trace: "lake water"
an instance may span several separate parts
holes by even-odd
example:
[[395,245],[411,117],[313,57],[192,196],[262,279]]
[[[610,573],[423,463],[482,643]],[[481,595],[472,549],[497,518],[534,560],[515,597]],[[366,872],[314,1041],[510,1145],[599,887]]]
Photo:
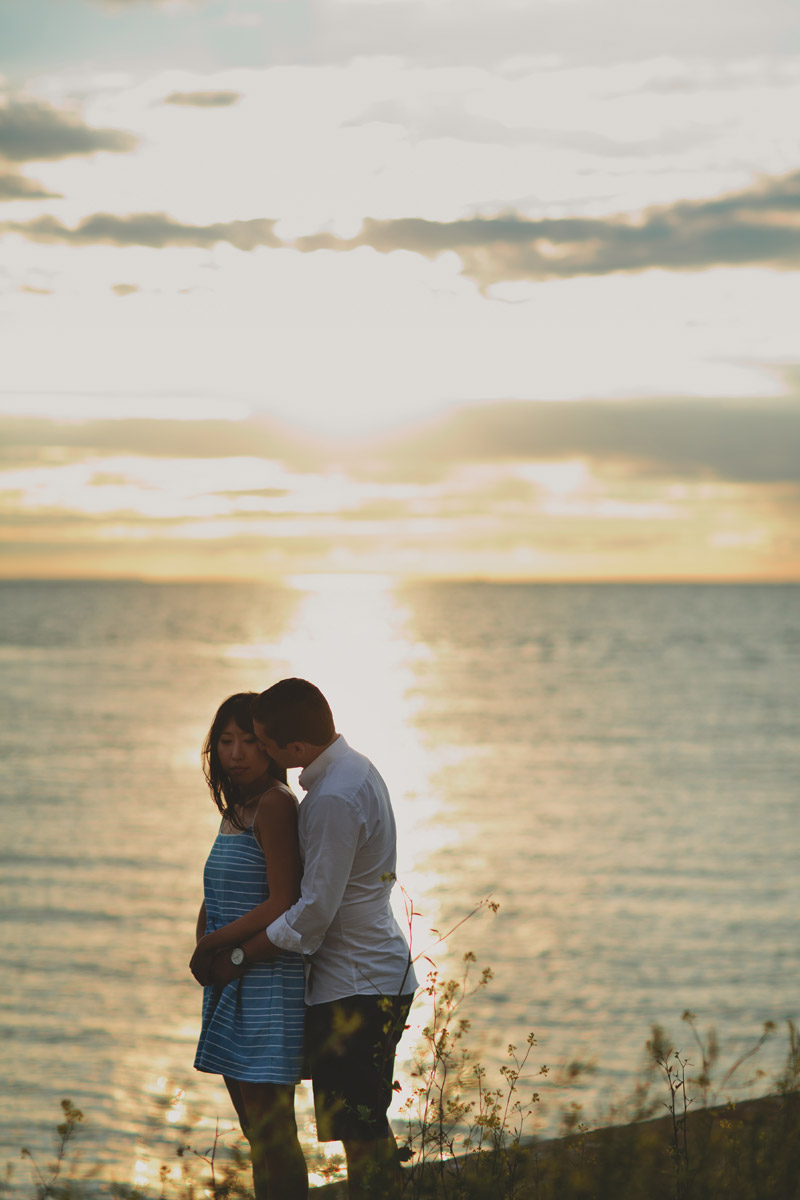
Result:
[[[457,970],[467,950],[495,977],[471,1004],[473,1044],[492,1074],[504,1059],[506,1044],[536,1031],[535,1063],[594,1062],[596,1069],[570,1093],[554,1081],[542,1089],[548,1129],[571,1098],[593,1119],[633,1090],[652,1022],[662,1022],[691,1049],[681,1012],[695,1010],[701,1030],[715,1025],[722,1045],[720,1074],[758,1038],[764,1021],[797,1018],[800,899],[798,860],[800,586],[416,584],[334,578],[299,581],[293,586],[54,582],[0,583],[3,977],[1,1023],[0,1169],[13,1160],[18,1185],[29,1178],[18,1151],[24,1144],[46,1158],[63,1096],[86,1113],[83,1159],[122,1183],[153,1181],[181,1138],[198,1146],[231,1127],[228,1099],[215,1079],[192,1072],[201,993],[187,972],[205,858],[218,823],[199,768],[199,750],[216,705],[233,690],[262,689],[287,673],[311,677],[328,695],[341,733],[376,762],[391,787],[398,819],[401,880],[422,916],[415,920],[414,950],[420,952],[489,893],[501,905],[497,915],[478,914],[431,954],[443,974]],[[781,1063],[785,1039],[779,1033],[757,1059],[769,1076]],[[306,1089],[297,1097],[301,1131],[310,1153],[314,1140]],[[739,1073],[742,1092],[769,1091],[769,1078],[748,1084],[750,1062]],[[407,1088],[413,1029],[403,1047],[400,1077]]]

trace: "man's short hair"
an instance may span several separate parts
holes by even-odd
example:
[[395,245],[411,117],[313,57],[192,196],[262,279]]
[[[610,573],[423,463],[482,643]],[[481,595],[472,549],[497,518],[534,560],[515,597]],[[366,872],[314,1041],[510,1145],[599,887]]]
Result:
[[253,719],[263,726],[269,736],[280,748],[284,748],[291,742],[301,742],[325,747],[335,736],[335,727],[331,710],[325,697],[316,686],[305,680],[297,678],[288,678],[280,681],[259,695],[253,703],[252,713]]

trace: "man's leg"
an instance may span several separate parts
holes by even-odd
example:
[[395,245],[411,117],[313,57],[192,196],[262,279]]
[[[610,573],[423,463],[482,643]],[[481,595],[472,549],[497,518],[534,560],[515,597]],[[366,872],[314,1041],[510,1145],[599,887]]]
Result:
[[402,1192],[402,1178],[396,1144],[386,1115],[391,1100],[395,1055],[413,996],[385,997],[369,995],[350,997],[308,1009],[306,1024],[319,1140],[342,1140],[348,1165],[348,1194],[351,1200],[395,1200]]
[[347,1163],[349,1200],[399,1200],[402,1193],[402,1179],[396,1143],[392,1134],[385,1138],[372,1141],[359,1141],[347,1140],[343,1142]]

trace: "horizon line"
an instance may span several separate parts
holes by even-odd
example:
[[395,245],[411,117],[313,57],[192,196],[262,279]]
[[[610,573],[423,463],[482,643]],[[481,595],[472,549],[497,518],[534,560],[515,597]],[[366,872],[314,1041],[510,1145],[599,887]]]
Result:
[[0,584],[19,583],[131,583],[155,585],[206,585],[210,584],[275,586],[298,590],[307,588],[310,581],[384,582],[388,584],[434,584],[451,583],[497,585],[559,585],[706,586],[766,586],[800,585],[800,575],[792,576],[710,576],[536,576],[442,575],[403,573],[394,574],[383,571],[294,572],[286,576],[271,578],[251,576],[158,576],[141,574],[7,575],[0,574]]

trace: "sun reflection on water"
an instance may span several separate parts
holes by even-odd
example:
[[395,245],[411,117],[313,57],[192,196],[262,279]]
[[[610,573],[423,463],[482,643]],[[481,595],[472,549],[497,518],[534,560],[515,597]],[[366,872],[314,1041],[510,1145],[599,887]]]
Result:
[[137,1159],[134,1164],[133,1175],[133,1184],[137,1187],[146,1187],[151,1182],[150,1173],[150,1168],[151,1164],[147,1160],[141,1159]]

